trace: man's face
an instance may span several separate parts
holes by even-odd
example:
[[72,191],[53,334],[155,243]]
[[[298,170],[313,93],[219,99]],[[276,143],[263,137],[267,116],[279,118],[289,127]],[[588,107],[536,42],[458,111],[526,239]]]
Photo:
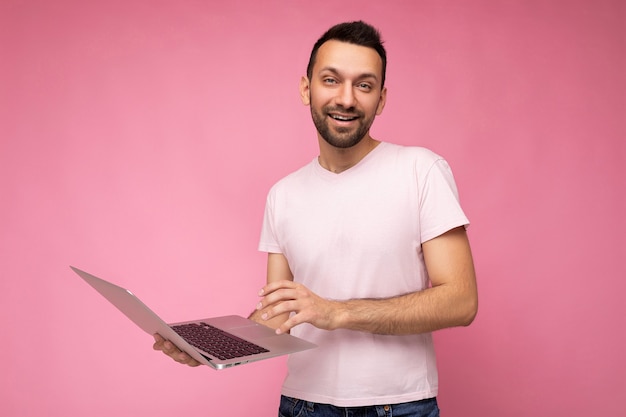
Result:
[[349,148],[356,145],[367,135],[376,115],[381,114],[385,103],[386,91],[381,85],[382,71],[382,60],[375,49],[332,40],[325,43],[319,48],[310,80],[305,77],[301,83],[301,95],[304,104],[310,105],[312,118],[320,136],[331,145],[338,148]]

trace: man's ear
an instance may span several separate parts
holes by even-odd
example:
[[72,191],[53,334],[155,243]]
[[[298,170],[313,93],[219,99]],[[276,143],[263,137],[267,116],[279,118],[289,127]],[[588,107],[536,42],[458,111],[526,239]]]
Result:
[[377,108],[376,115],[378,115],[382,114],[384,108],[386,103],[387,93],[387,88],[383,87]]
[[303,104],[306,106],[310,105],[310,83],[309,79],[305,76],[303,76],[300,81],[300,85],[299,87],[301,99]]

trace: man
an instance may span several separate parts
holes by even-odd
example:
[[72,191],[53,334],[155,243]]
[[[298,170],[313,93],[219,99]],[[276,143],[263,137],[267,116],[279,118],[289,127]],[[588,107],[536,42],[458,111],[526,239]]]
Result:
[[[471,324],[477,311],[477,292],[472,257],[465,229],[469,222],[461,209],[452,173],[444,159],[423,148],[398,146],[372,138],[369,131],[374,120],[384,109],[387,91],[385,87],[386,53],[377,30],[361,21],[336,25],[322,36],[313,48],[306,76],[299,83],[302,102],[309,106],[318,134],[320,157],[278,182],[269,192],[259,249],[268,252],[267,283],[260,292],[261,299],[251,318],[282,332],[288,332],[320,345],[315,349],[291,355],[281,397],[280,416],[340,416],[349,415],[438,416],[436,365],[431,333],[437,329]],[[157,335],[155,346],[183,364],[198,364]]]

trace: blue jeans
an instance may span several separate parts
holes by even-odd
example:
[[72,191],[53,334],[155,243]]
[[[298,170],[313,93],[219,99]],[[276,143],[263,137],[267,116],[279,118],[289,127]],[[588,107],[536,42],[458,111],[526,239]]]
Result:
[[279,417],[439,417],[439,409],[435,398],[412,402],[375,406],[353,407],[338,407],[331,405],[314,403],[285,396],[281,396],[281,400],[279,408]]

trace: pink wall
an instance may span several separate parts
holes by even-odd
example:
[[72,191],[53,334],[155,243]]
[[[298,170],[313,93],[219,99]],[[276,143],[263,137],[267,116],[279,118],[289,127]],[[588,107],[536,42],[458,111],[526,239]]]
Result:
[[264,255],[255,252],[266,191],[275,180],[316,156],[315,134],[307,109],[298,102],[297,86],[314,40],[329,26],[340,21],[363,18],[381,28],[389,51],[388,105],[372,132],[378,139],[429,147],[446,156],[455,170],[465,208],[473,222],[470,230],[480,282],[481,310],[473,326],[437,333],[442,385],[440,402],[446,416],[624,416],[623,396],[626,391],[625,224],[626,201],[625,6],[620,0],[554,1],[284,1],[3,1],[0,7],[0,311],[4,322],[1,341],[0,416],[125,416],[218,415],[275,415],[284,358],[221,372],[180,367],[151,351],[151,341],[75,276],[67,267],[71,263],[129,287],[169,321],[234,312],[248,314],[264,279]]

